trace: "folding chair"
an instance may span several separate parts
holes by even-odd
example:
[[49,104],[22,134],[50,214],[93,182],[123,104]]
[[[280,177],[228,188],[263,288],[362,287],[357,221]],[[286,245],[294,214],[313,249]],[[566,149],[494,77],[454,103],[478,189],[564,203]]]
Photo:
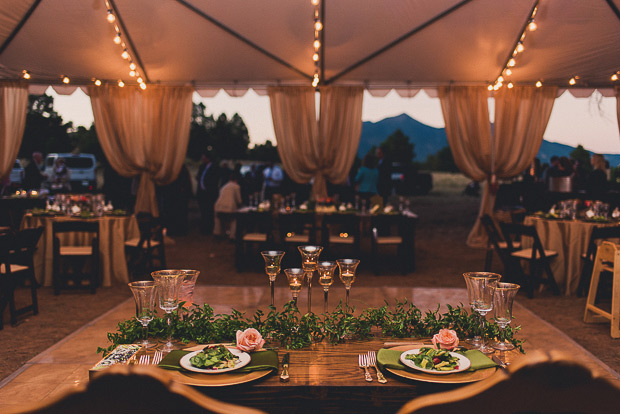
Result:
[[[159,218],[154,218],[150,213],[140,212],[136,216],[140,234],[139,238],[130,239],[125,242],[125,250],[128,262],[128,269],[133,281],[144,276],[149,276],[152,271],[166,268],[166,264],[164,238],[164,227]],[[157,265],[153,264],[157,261]]]
[[371,247],[373,270],[376,275],[380,274],[379,251],[379,247],[384,246],[396,246],[401,272],[404,275],[415,270],[415,230],[417,218],[398,215],[379,214],[371,217]]
[[588,288],[593,269],[594,261],[598,246],[602,240],[616,239],[620,239],[620,226],[614,226],[602,227],[598,226],[593,228],[588,244],[586,253],[581,256],[584,261],[576,296],[581,297],[588,293]]
[[[58,295],[61,289],[72,289],[89,288],[91,293],[94,294],[98,285],[99,257],[99,222],[86,220],[62,220],[53,222],[53,244],[54,248],[53,271],[53,278],[54,294]],[[61,243],[61,237],[72,238],[77,241],[70,243]],[[87,262],[90,258],[90,272],[85,272]],[[82,281],[89,281],[88,285],[83,285]]]
[[[557,252],[544,249],[534,226],[530,226],[519,224],[501,222],[500,227],[507,243],[507,247],[510,253],[510,257],[515,259],[515,267],[521,279],[521,285],[525,287],[528,297],[532,298],[535,285],[535,283],[543,283],[549,285],[552,291],[555,295],[559,295],[559,289],[550,266],[550,259],[557,256]],[[523,245],[523,239],[531,239],[532,247],[524,249],[519,249],[513,244],[513,240],[522,240]],[[529,264],[529,273],[526,273],[521,266],[521,260],[527,260]],[[548,274],[546,279],[542,278],[543,273]]]
[[[235,253],[235,265],[238,271],[244,270],[248,263],[248,257],[250,257],[250,247],[257,247],[259,251],[269,249],[275,249],[275,245],[273,233],[274,227],[274,220],[272,211],[250,211],[235,214],[237,220],[235,242],[236,246]],[[260,254],[252,255],[257,259],[256,263],[262,263],[262,258],[259,262]]]
[[[495,223],[489,214],[485,214],[479,218],[488,236],[487,249],[484,268],[486,272],[490,272],[491,270],[493,255],[494,250],[501,259],[503,264],[506,265],[506,256],[510,254],[510,249],[508,249],[508,244],[495,225]],[[512,249],[520,249],[520,241],[512,241]]]

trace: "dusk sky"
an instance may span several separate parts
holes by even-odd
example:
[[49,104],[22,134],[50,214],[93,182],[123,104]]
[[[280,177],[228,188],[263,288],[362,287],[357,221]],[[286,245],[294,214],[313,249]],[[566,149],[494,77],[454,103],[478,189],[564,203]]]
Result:
[[[602,153],[620,153],[620,136],[616,112],[616,98],[602,98],[597,92],[589,98],[575,98],[566,91],[560,98],[556,99],[550,121],[544,136],[546,140],[575,146],[581,144],[590,151]],[[263,143],[268,140],[275,142],[268,96],[257,96],[251,89],[243,98],[234,98],[221,91],[213,98],[201,98],[194,93],[194,102],[202,101],[206,105],[208,113],[216,116],[225,112],[230,118],[236,111],[242,117],[249,131],[251,144]],[[364,93],[363,120],[376,122],[384,118],[406,113],[421,122],[434,127],[443,127],[444,123],[438,98],[429,98],[423,90],[413,98],[401,98],[393,90],[386,97],[376,98]],[[73,121],[75,125],[91,126],[93,119],[89,98],[79,89],[71,96],[56,95],[50,87],[47,92],[55,97],[54,107],[61,115],[64,121]],[[491,118],[493,117],[491,104]]]

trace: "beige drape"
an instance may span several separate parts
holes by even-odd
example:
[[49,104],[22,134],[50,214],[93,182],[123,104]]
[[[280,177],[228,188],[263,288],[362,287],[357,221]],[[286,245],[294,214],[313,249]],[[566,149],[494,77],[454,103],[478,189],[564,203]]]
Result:
[[617,110],[617,117],[619,128],[620,126],[620,87],[616,86],[615,89],[616,96]]
[[[495,130],[492,136],[490,130],[487,100],[488,93],[484,87],[441,87],[439,93],[446,126],[446,131],[457,165],[466,176],[478,181],[487,178],[480,205],[479,217],[485,214],[492,214],[495,201],[495,193],[492,188],[495,178],[511,178],[519,174],[533,161],[540,147],[556,96],[557,87],[545,87],[539,88],[524,86],[525,87],[503,88],[495,93]],[[468,236],[467,244],[474,247],[486,246],[487,237],[478,219]]]
[[171,87],[150,85],[143,91],[136,87],[120,87],[109,85],[91,86],[89,90],[97,133],[103,150],[112,167],[120,174],[127,177],[141,175],[137,197],[135,211],[151,212],[154,216],[158,216],[154,184],[168,184],[176,178],[182,166],[186,155],[191,118],[193,89],[189,87]]
[[28,87],[26,83],[5,81],[0,82],[0,179],[8,175],[12,169],[16,159],[22,141],[25,125],[28,103]]
[[321,94],[320,107],[321,120],[317,123],[315,104],[315,90],[311,87],[269,87],[268,91],[278,151],[284,168],[291,179],[299,183],[307,183],[314,177],[313,197],[322,198],[327,196],[326,179],[337,184],[345,181],[353,162],[359,141],[362,123],[361,118],[363,94],[363,87],[323,87],[319,90]]

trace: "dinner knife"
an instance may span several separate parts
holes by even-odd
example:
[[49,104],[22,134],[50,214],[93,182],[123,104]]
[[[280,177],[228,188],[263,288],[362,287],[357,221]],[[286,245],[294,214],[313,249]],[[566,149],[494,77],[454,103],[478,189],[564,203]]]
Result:
[[500,358],[495,355],[492,355],[492,360],[496,363],[502,368],[507,368],[509,364],[505,362],[503,362]]
[[282,371],[280,377],[280,381],[284,382],[288,382],[289,380],[289,375],[288,371],[289,365],[289,360],[290,358],[289,353],[285,353],[283,357],[282,362]]

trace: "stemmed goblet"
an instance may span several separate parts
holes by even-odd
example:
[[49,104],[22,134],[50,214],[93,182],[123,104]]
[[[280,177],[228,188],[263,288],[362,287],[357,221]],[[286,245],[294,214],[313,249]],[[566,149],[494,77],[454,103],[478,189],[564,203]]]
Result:
[[141,342],[141,346],[146,349],[154,346],[155,344],[148,341],[148,324],[154,319],[154,305],[156,293],[156,286],[154,282],[150,281],[136,281],[128,284],[134,297],[136,308],[136,318],[143,328],[143,339]]
[[311,295],[312,279],[314,272],[317,268],[317,264],[319,256],[324,247],[320,246],[298,246],[298,249],[301,254],[302,258],[302,267],[305,273],[306,278],[308,283],[308,313],[311,313]]
[[200,274],[200,271],[196,270],[185,269],[180,271],[183,273],[183,278],[180,289],[179,298],[179,302],[184,302],[183,307],[188,308],[192,306],[193,302],[193,298],[194,290],[197,278]]
[[478,348],[482,353],[494,353],[494,348],[487,346],[484,342],[484,335],[486,318],[486,314],[493,309],[493,301],[495,289],[497,283],[501,277],[499,274],[486,272],[469,272],[463,274],[468,286],[468,292],[471,291],[473,302],[473,308],[480,316],[480,331],[482,335],[482,341]]
[[333,261],[322,261],[317,264],[317,268],[319,275],[319,284],[323,286],[324,290],[324,313],[328,313],[328,294],[330,286],[333,284],[333,278],[335,270],[337,263]]
[[265,271],[269,279],[270,286],[271,292],[271,307],[275,307],[274,294],[274,287],[277,275],[280,273],[281,267],[281,262],[285,252],[283,251],[273,250],[275,251],[262,251],[261,254],[264,260],[265,264]]
[[497,350],[504,351],[514,349],[515,346],[505,340],[505,328],[511,323],[512,315],[512,308],[515,297],[520,287],[519,285],[510,283],[505,283],[497,282],[494,297],[494,307],[495,315],[494,319],[500,328],[500,341],[496,341],[492,346]]
[[171,313],[178,308],[180,288],[185,276],[181,270],[159,270],[151,273],[157,287],[159,298],[159,307],[166,312],[167,316],[168,332],[168,339],[162,350],[164,352],[168,352],[173,351],[174,347],[172,340]]
[[288,280],[289,286],[293,299],[295,305],[297,308],[297,302],[298,296],[302,288],[304,277],[304,270],[300,268],[290,268],[284,270]]
[[340,278],[345,286],[346,292],[346,306],[349,307],[349,301],[350,289],[355,280],[357,267],[360,261],[359,259],[338,259],[337,262],[339,268]]

